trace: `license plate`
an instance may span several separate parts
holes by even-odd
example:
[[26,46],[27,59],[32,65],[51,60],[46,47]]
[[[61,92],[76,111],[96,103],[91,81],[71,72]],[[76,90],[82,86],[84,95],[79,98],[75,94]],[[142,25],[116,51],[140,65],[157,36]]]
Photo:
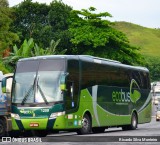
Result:
[[30,127],[39,127],[39,123],[30,123]]

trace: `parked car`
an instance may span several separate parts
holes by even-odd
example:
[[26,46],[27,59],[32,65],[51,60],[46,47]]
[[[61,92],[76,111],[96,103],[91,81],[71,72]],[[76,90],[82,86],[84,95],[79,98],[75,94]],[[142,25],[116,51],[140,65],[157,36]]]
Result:
[[160,101],[160,82],[154,82],[150,85],[152,86],[151,91],[152,96],[153,100],[153,102],[155,105],[159,105],[158,104]]
[[160,106],[157,110],[156,115],[156,121],[159,121],[160,119]]
[[160,109],[160,103],[158,103],[156,107],[157,111],[158,110]]

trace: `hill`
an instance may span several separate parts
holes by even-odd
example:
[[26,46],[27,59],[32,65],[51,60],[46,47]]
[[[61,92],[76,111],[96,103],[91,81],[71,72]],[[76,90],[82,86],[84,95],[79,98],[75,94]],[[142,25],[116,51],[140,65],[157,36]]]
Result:
[[131,44],[141,48],[140,51],[142,55],[152,57],[159,57],[160,55],[160,29],[147,28],[142,26],[126,22],[115,22],[115,26],[114,27],[119,30],[123,32],[128,38]]

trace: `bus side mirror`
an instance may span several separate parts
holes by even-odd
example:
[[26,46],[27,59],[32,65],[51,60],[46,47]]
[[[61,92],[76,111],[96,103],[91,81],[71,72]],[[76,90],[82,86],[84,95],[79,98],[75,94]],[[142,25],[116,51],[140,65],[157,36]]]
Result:
[[5,93],[10,93],[11,91],[12,81],[9,80],[12,80],[13,76],[9,76],[4,78],[3,77],[1,86],[2,88],[2,92]]
[[66,91],[66,78],[69,73],[65,73],[61,75],[60,82],[60,87],[61,91]]

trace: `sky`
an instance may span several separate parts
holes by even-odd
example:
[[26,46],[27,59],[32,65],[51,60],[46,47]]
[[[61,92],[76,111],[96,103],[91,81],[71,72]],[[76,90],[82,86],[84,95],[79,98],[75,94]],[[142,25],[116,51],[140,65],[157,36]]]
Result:
[[[75,10],[87,9],[91,6],[95,7],[97,9],[97,13],[102,12],[109,12],[112,16],[112,18],[108,20],[113,21],[124,21],[129,22],[140,25],[145,27],[152,28],[160,28],[160,0],[62,0],[64,3],[70,6]],[[11,7],[17,5],[23,1],[24,0],[8,0],[10,8]],[[32,0],[32,2],[38,1],[36,2],[49,4],[53,0]]]

